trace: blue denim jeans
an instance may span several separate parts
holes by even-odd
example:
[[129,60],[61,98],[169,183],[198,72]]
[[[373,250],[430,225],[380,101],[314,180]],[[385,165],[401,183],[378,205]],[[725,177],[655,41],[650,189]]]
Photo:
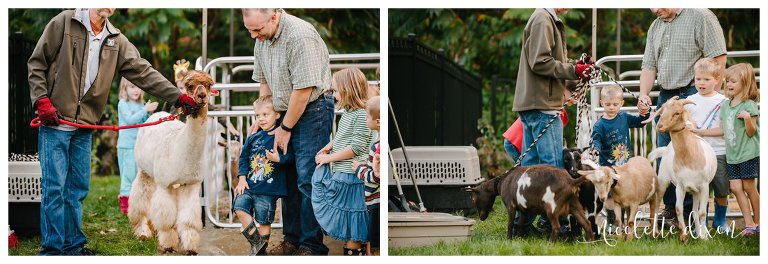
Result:
[[86,237],[82,230],[82,204],[89,191],[89,184],[92,138],[92,130],[80,129],[73,131],[62,131],[47,127],[42,125],[39,129],[39,155],[42,172],[42,196],[40,212],[42,246],[39,255],[70,255],[79,253],[87,242]]
[[520,154],[520,152],[517,148],[517,147],[512,144],[509,140],[505,138],[504,141],[504,145],[505,149],[512,160],[513,163],[516,163],[519,158]]
[[274,221],[275,215],[277,196],[253,194],[253,193],[247,191],[242,194],[237,196],[235,199],[233,210],[236,211],[241,211],[251,215],[254,221],[260,225],[269,225]]
[[312,186],[311,181],[316,165],[315,156],[322,148],[330,142],[331,132],[334,121],[334,104],[332,95],[324,95],[308,104],[304,112],[292,130],[290,142],[290,151],[294,152],[295,162],[295,171],[290,170],[287,174],[288,197],[283,198],[282,206],[284,239],[293,244],[308,250],[317,255],[328,255],[328,249],[323,243],[323,232],[315,217],[311,201]]
[[[521,165],[526,166],[541,164],[547,164],[555,167],[562,168],[563,166],[562,150],[563,146],[563,128],[561,119],[558,113],[551,125],[533,147],[526,155],[523,159]],[[519,113],[523,126],[524,135],[521,153],[525,151],[553,117],[553,115],[547,114],[537,110],[524,111]]]
[[[691,95],[696,94],[697,90],[695,86],[688,86],[690,87],[673,90],[667,90],[661,89],[656,105],[658,107],[662,105],[667,101],[674,96],[678,96],[680,99],[684,99]],[[676,201],[675,188],[674,184],[670,183],[663,197],[663,202],[667,208],[674,208]],[[667,146],[671,140],[669,133],[665,133],[657,132],[657,147]],[[690,212],[693,204],[691,193],[686,193],[684,200],[684,210],[687,218],[687,212]],[[654,120],[658,122],[660,115]]]

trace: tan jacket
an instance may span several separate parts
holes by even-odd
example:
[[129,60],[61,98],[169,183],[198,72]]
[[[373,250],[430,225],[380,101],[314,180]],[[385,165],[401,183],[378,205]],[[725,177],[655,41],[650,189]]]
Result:
[[524,30],[523,43],[521,54],[514,99],[513,110],[519,112],[529,110],[558,110],[564,103],[563,95],[565,87],[565,79],[579,79],[575,73],[575,65],[568,63],[563,22],[557,21],[545,9],[536,9],[529,19]]
[[102,42],[98,72],[93,84],[87,93],[83,94],[88,54],[88,33],[84,23],[89,23],[88,18],[83,18],[79,9],[63,11],[49,22],[38,42],[28,62],[30,93],[33,104],[39,99],[47,96],[66,120],[78,123],[96,124],[104,112],[112,82],[116,74],[120,74],[140,88],[171,103],[175,103],[180,95],[179,89],[153,68],[150,63],[140,57],[138,50],[107,20],[105,28],[106,39]]

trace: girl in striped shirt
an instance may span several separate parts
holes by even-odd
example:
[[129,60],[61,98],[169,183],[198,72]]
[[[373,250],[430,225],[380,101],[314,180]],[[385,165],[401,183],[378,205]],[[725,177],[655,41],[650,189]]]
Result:
[[311,198],[316,219],[324,231],[335,240],[344,241],[343,255],[364,255],[365,251],[361,243],[367,240],[368,215],[364,191],[364,182],[354,174],[353,162],[366,160],[373,133],[366,125],[366,107],[368,83],[364,74],[358,68],[348,68],[337,72],[332,76],[331,87],[337,103],[337,108],[345,111],[340,120],[333,140],[326,146],[318,152],[315,158],[317,166],[312,178],[312,191]]

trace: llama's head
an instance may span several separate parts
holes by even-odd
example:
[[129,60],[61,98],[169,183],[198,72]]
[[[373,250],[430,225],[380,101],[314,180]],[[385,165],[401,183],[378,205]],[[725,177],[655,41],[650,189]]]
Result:
[[205,117],[207,116],[207,104],[212,93],[213,80],[207,73],[195,70],[192,70],[184,77],[183,82],[186,94],[194,99],[200,108],[200,109],[197,113],[190,115],[192,118]]

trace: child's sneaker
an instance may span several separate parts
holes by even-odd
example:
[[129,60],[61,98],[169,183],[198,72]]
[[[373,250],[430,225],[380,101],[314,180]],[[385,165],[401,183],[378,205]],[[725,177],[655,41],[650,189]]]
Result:
[[127,215],[128,211],[128,205],[129,196],[125,196],[122,195],[118,196],[120,208],[121,212],[125,215]]
[[758,234],[758,232],[757,227],[747,227],[737,236],[752,236]]

